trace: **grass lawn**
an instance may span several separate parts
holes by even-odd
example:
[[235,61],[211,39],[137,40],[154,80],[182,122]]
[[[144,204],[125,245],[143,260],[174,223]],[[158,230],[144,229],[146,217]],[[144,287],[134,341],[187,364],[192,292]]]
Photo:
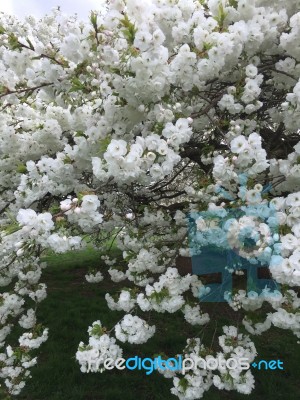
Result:
[[[147,376],[144,371],[113,370],[95,374],[82,374],[74,356],[80,341],[87,343],[88,339],[87,328],[98,318],[109,330],[123,315],[119,312],[111,312],[106,305],[105,293],[118,291],[123,286],[107,280],[95,285],[85,282],[84,276],[89,266],[98,266],[102,263],[99,252],[87,248],[84,252],[47,256],[48,266],[41,281],[48,284],[48,297],[39,305],[38,320],[50,329],[48,341],[39,348],[40,353],[37,367],[32,369],[32,378],[18,399],[25,400],[129,400],[137,399],[150,400],[173,400],[177,398],[170,393],[171,381],[155,372]],[[295,400],[300,398],[300,380],[299,376],[300,348],[295,337],[289,332],[272,328],[267,334],[255,339],[260,359],[281,359],[284,363],[284,371],[254,371],[256,379],[256,387],[254,392],[248,396],[212,389],[204,396],[204,400],[215,400],[219,399],[230,400],[248,399],[259,400]],[[172,315],[152,313],[149,322],[157,324],[157,334],[143,346],[127,345],[121,343],[125,358],[133,356],[150,357],[162,350],[170,356],[182,352],[187,337],[201,336],[206,344],[211,344],[212,338],[217,338],[223,324],[234,324],[231,310],[224,304],[206,303],[206,308],[212,317],[212,322],[205,328],[196,328],[182,323],[183,317],[180,312]],[[108,269],[103,264],[103,270]]]

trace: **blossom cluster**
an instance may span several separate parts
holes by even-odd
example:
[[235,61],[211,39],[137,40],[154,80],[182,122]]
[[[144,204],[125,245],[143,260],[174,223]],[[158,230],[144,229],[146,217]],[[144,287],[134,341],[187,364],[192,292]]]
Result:
[[123,318],[122,321],[115,325],[115,334],[117,339],[122,342],[127,342],[135,344],[141,344],[146,342],[154,335],[155,331],[155,326],[149,326],[145,321],[138,317],[130,314],[126,314]]
[[[196,361],[199,356],[206,361],[213,357],[219,360],[218,365],[213,369],[203,369],[200,365],[196,364],[197,368],[189,371],[182,377],[182,370],[173,374],[173,385],[171,392],[176,395],[180,399],[188,399],[193,400],[201,398],[208,389],[213,385],[221,390],[235,390],[243,394],[250,394],[254,386],[254,377],[249,369],[245,370],[239,367],[238,359],[245,357],[250,364],[257,354],[254,343],[249,338],[249,336],[239,333],[236,327],[232,326],[223,326],[223,335],[219,336],[219,344],[221,351],[214,354],[207,348],[201,342],[199,338],[191,339],[187,339],[187,345],[184,350],[184,357]],[[230,359],[231,364],[235,364],[235,368],[228,368],[226,361]]]
[[111,358],[116,359],[122,356],[122,349],[116,344],[116,340],[108,335],[102,325],[99,319],[98,321],[93,322],[92,326],[88,328],[89,338],[89,343],[90,344],[86,345],[82,342],[80,342],[76,356],[77,361],[80,365],[80,370],[85,373],[92,372],[104,371],[103,363],[107,358]]

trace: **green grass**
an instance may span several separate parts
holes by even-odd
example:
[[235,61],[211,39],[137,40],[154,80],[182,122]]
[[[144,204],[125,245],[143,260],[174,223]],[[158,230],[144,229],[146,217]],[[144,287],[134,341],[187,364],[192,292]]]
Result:
[[[88,249],[82,252],[59,255],[51,255],[47,257],[48,266],[44,273],[42,281],[48,284],[48,297],[39,305],[38,320],[50,329],[48,341],[41,346],[37,368],[32,368],[32,378],[18,398],[24,400],[129,400],[137,399],[150,400],[176,400],[175,396],[170,394],[171,381],[154,372],[148,376],[142,371],[115,370],[94,374],[81,374],[75,355],[80,340],[87,343],[88,339],[87,328],[98,318],[109,330],[123,315],[119,312],[111,312],[107,307],[104,295],[108,292],[116,292],[121,286],[106,280],[98,284],[89,284],[85,281],[84,276],[89,266],[100,266],[104,272],[108,268],[103,265],[98,252]],[[279,358],[284,361],[285,371],[254,371],[256,382],[255,391],[247,397],[234,392],[228,392],[212,389],[204,396],[204,400],[241,400],[246,398],[256,400],[277,400],[282,399],[295,400],[300,398],[300,385],[299,372],[300,352],[294,336],[290,333],[282,330],[273,329],[255,340],[260,358],[270,359]],[[234,324],[234,313],[224,304],[208,304],[204,306],[214,319],[208,327],[199,329],[185,325],[181,313],[173,315],[152,313],[149,322],[157,325],[157,334],[143,346],[126,345],[121,344],[126,358],[136,355],[143,357],[151,357],[160,350],[171,356],[182,352],[187,337],[198,335],[209,345],[217,338],[223,324]]]

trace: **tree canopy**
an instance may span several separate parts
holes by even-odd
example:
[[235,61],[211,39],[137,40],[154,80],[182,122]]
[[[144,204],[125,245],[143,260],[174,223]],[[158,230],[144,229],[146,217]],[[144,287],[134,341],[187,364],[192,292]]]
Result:
[[[112,0],[100,11],[93,11],[87,24],[72,16],[65,16],[57,9],[39,21],[29,15],[21,22],[12,16],[0,14],[0,222],[0,284],[4,289],[0,295],[0,377],[10,394],[19,394],[30,374],[30,368],[37,363],[36,350],[48,338],[48,329],[36,320],[36,307],[46,296],[46,286],[42,281],[42,270],[47,267],[42,257],[48,250],[60,253],[83,248],[87,242],[106,253],[107,271],[87,271],[86,279],[93,284],[109,278],[114,282],[124,281],[124,288],[117,299],[106,294],[109,309],[123,311],[124,316],[115,327],[103,327],[101,321],[91,321],[88,346],[80,342],[76,357],[83,372],[102,371],[105,359],[122,356],[121,342],[144,343],[155,334],[155,327],[144,320],[148,312],[168,313],[183,312],[183,324],[202,325],[209,323],[209,315],[201,309],[201,293],[205,292],[205,286],[197,275],[180,275],[174,266],[177,255],[189,257],[210,241],[220,247],[226,242],[244,258],[269,266],[274,281],[282,285],[280,291],[245,292],[228,293],[227,300],[234,310],[242,309],[245,313],[242,331],[233,325],[224,327],[224,334],[219,337],[219,349],[211,350],[199,339],[187,338],[186,357],[219,355],[223,359],[245,357],[252,363],[257,353],[252,338],[273,326],[291,330],[300,338],[299,299],[295,288],[300,285],[300,8],[299,1],[237,0]],[[220,389],[235,390],[248,395],[254,387],[254,379],[250,370],[224,368],[213,371],[159,371],[174,382],[171,391],[181,399],[198,399],[213,385]],[[110,259],[108,241],[122,251],[122,260]],[[219,220],[231,216],[229,210],[237,208],[245,212],[220,227]],[[260,321],[253,320],[253,311],[259,309],[266,303],[270,309]],[[196,244],[189,237],[189,215],[194,215]],[[244,239],[253,240],[255,247],[250,256],[241,240],[241,232]],[[10,337],[18,325],[23,331],[16,344]],[[215,223],[215,231],[203,216],[206,211]]]

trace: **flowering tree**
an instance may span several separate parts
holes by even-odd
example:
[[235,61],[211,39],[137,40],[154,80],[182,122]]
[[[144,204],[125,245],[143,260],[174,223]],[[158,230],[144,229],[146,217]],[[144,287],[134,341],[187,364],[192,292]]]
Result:
[[[46,285],[39,281],[46,263],[41,261],[44,252],[50,249],[57,253],[81,249],[86,235],[96,247],[105,251],[108,237],[114,241],[123,254],[123,263],[105,256],[112,282],[124,282],[124,287],[118,299],[106,294],[108,308],[122,312],[124,316],[114,329],[106,329],[96,320],[89,329],[89,345],[80,344],[76,356],[82,372],[102,371],[105,358],[122,356],[122,342],[142,344],[155,334],[155,325],[149,326],[141,316],[152,310],[162,313],[182,312],[186,324],[208,324],[209,315],[202,311],[198,295],[205,289],[197,275],[180,276],[173,263],[178,255],[190,256],[187,214],[209,211],[221,216],[234,207],[255,208],[255,213],[235,218],[229,229],[229,242],[236,249],[240,230],[245,227],[256,247],[255,256],[269,265],[274,280],[282,285],[281,293],[260,293],[241,291],[227,298],[233,309],[244,309],[244,328],[252,335],[261,334],[273,325],[291,330],[300,338],[299,298],[292,288],[300,285],[300,146],[299,129],[300,107],[300,15],[299,1],[237,0],[113,0],[100,12],[92,12],[89,23],[81,23],[74,17],[64,17],[58,10],[38,21],[28,16],[23,23],[10,16],[1,14],[0,33],[0,107],[1,113],[0,158],[0,211],[1,231],[0,285],[5,288],[0,297],[0,376],[9,393],[19,394],[37,361],[35,351],[47,338],[49,330],[36,320],[36,307],[46,296]],[[251,370],[232,370],[224,367],[213,371],[159,371],[174,382],[171,392],[181,399],[198,399],[212,386],[248,394],[255,387]],[[251,338],[233,326],[225,326],[219,340],[220,349],[213,354],[199,339],[188,339],[183,355],[187,357],[219,355],[222,359],[245,357],[251,362],[257,354]],[[253,312],[268,302],[269,311],[260,323],[251,319]],[[86,281],[99,282],[104,278],[100,271],[87,272]],[[18,325],[24,330],[16,345],[10,341],[10,335]],[[258,219],[267,204],[272,213],[264,224]],[[268,228],[274,218],[278,221],[278,232],[274,235]],[[205,221],[200,219],[195,223],[199,232],[206,230]],[[247,259],[247,249],[240,254]]]

